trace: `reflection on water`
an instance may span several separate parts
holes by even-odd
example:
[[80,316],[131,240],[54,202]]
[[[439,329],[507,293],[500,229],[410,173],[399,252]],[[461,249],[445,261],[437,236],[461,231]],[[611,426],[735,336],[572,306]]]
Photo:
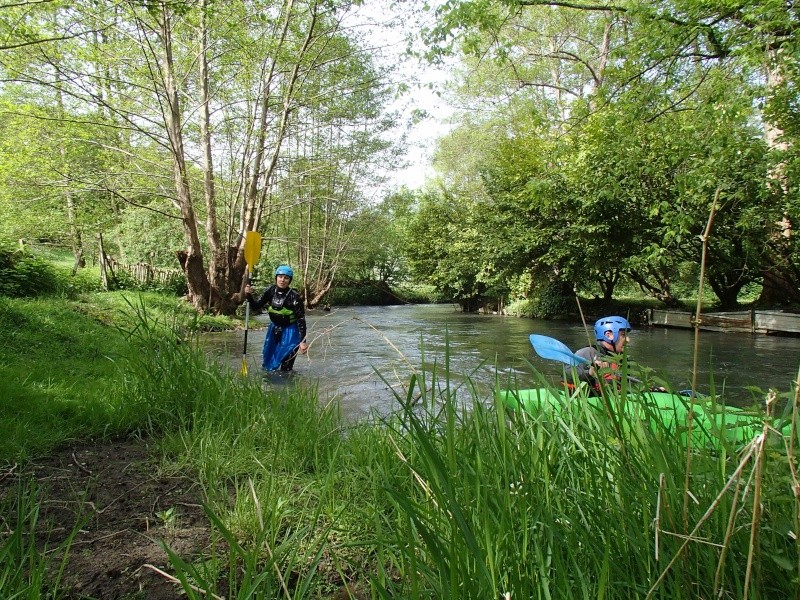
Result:
[[[424,372],[428,378],[434,369],[440,378],[449,371],[452,386],[464,385],[468,379],[476,385],[481,399],[489,400],[497,376],[502,386],[533,387],[539,384],[536,369],[553,381],[558,380],[563,366],[536,356],[527,338],[532,332],[557,338],[574,350],[588,344],[586,330],[579,324],[461,313],[452,305],[412,305],[404,306],[339,308],[329,312],[309,311],[307,317],[311,346],[307,356],[298,356],[291,378],[268,374],[265,386],[283,386],[295,380],[318,386],[322,401],[339,398],[344,414],[354,418],[367,415],[373,409],[384,414],[396,408],[395,393],[405,398],[411,374]],[[699,391],[708,392],[712,378],[718,392],[722,390],[729,401],[742,404],[760,396],[745,389],[749,386],[789,390],[800,366],[800,338],[753,336],[745,334],[701,332],[698,373]],[[680,389],[691,387],[694,341],[692,330],[647,328],[634,331],[629,346],[630,358],[654,369],[656,374]],[[243,332],[203,335],[205,347],[228,358],[234,370],[240,367]],[[253,376],[259,371],[265,328],[248,332],[247,360]],[[255,319],[263,326],[267,318],[261,315]]]

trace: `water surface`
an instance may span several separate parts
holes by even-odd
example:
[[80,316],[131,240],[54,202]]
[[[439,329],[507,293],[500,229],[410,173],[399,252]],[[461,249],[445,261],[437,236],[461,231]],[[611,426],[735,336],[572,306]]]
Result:
[[[497,376],[505,386],[536,387],[541,373],[554,382],[559,380],[563,365],[537,357],[527,338],[532,332],[560,339],[574,351],[588,343],[584,325],[489,315],[463,314],[454,305],[407,305],[403,306],[334,308],[331,312],[309,311],[307,317],[311,345],[308,356],[298,356],[291,380],[318,385],[322,402],[338,398],[347,417],[359,418],[374,409],[383,414],[396,409],[395,393],[405,397],[412,372],[442,373],[449,367],[452,385],[464,385],[468,378],[477,386],[480,397],[488,402]],[[763,396],[746,389],[751,386],[789,391],[800,366],[800,338],[729,333],[701,332],[698,371],[699,391],[709,392],[711,381],[730,403],[746,404]],[[644,328],[633,331],[629,345],[630,359],[654,369],[656,374],[680,390],[691,386],[695,334],[688,329]],[[241,367],[243,332],[204,335],[205,346],[230,360],[233,369]],[[247,355],[251,375],[258,374],[267,316],[257,316],[255,325],[263,328],[249,331]],[[286,384],[287,378],[266,377],[265,386]]]

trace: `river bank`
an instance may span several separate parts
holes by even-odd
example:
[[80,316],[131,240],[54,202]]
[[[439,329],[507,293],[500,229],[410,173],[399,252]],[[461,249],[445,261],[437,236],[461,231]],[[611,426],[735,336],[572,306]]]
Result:
[[[468,351],[431,340],[431,351],[445,359],[418,369],[406,383],[407,405],[378,426],[342,422],[337,403],[322,403],[315,389],[300,378],[279,390],[265,390],[260,380],[208,359],[181,318],[157,319],[142,306],[131,311],[134,320],[117,329],[103,300],[86,298],[76,302],[0,299],[0,325],[13,334],[3,348],[3,391],[20,388],[24,394],[2,404],[4,433],[19,432],[17,453],[5,454],[0,479],[0,572],[4,593],[64,597],[157,598],[200,588],[206,597],[293,597],[299,599],[396,598],[581,597],[625,598],[654,590],[655,597],[743,596],[747,572],[751,596],[791,596],[797,571],[797,546],[788,532],[797,531],[790,464],[797,460],[777,438],[744,456],[697,450],[687,479],[685,449],[676,441],[631,426],[629,435],[618,438],[612,424],[580,412],[562,423],[498,418],[497,408],[476,402],[472,388],[461,381],[452,359]],[[754,512],[740,488],[727,485],[732,476],[762,481]],[[671,571],[670,560],[689,552],[694,569]],[[752,527],[759,529],[754,565],[748,565]],[[56,431],[71,422],[67,437],[43,436],[44,430]],[[684,530],[680,506],[691,493],[684,520],[698,531]],[[761,455],[783,455],[783,460],[759,461]],[[687,536],[713,542],[684,545]],[[425,327],[406,333],[425,340]],[[490,321],[526,324],[520,319],[486,319]],[[102,386],[90,384],[97,374],[103,376]],[[173,552],[155,553],[162,543]]]

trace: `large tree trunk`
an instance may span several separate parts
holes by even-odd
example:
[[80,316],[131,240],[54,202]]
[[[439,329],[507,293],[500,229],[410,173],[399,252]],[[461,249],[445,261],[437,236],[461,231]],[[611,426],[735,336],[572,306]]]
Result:
[[774,268],[763,272],[762,291],[757,303],[759,306],[770,307],[775,307],[788,306],[794,304],[800,304],[800,289],[798,286],[798,273],[785,269]]
[[186,166],[185,152],[181,124],[181,113],[177,86],[175,81],[172,45],[171,16],[166,3],[161,3],[161,32],[164,55],[162,66],[162,75],[166,104],[163,116],[170,144],[177,203],[179,207],[185,237],[187,244],[186,250],[178,253],[178,257],[187,279],[188,295],[191,302],[199,310],[205,310],[213,300],[210,294],[210,285],[204,268],[202,252]]
[[215,190],[209,103],[210,101],[208,55],[207,0],[201,0],[200,13],[200,30],[201,46],[199,60],[200,124],[201,141],[203,153],[203,175],[206,215],[205,232],[210,254],[208,262],[208,280],[210,284],[207,307],[210,312],[233,315],[241,297],[232,295],[239,289],[233,289],[230,285],[231,280],[242,281],[243,273],[239,273],[237,278],[231,278],[233,264],[228,261],[229,249],[222,244],[219,228],[216,207],[216,194]]

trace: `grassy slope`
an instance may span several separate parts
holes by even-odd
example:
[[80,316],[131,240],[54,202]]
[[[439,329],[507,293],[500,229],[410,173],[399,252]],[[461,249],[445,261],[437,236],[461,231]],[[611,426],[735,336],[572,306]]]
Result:
[[[231,547],[229,553],[212,544],[211,557],[190,574],[188,565],[172,565],[209,589],[241,597],[256,590],[264,597],[282,597],[280,584],[262,550],[269,547],[290,579],[295,598],[319,598],[316,587],[329,589],[339,574],[349,581],[371,581],[388,598],[496,598],[508,593],[517,598],[642,598],[665,569],[669,574],[655,598],[711,598],[720,554],[717,546],[692,543],[686,563],[669,570],[666,563],[679,552],[684,539],[665,532],[682,532],[684,448],[669,435],[628,423],[620,440],[610,422],[577,402],[565,419],[506,420],[504,413],[480,408],[464,411],[447,381],[422,371],[416,384],[423,401],[379,427],[351,427],[344,436],[336,420],[319,412],[313,395],[265,395],[258,382],[203,365],[203,357],[177,338],[157,334],[159,325],[145,319],[118,294],[98,294],[88,302],[0,300],[0,322],[6,342],[0,348],[0,461],[42,453],[67,439],[123,433],[151,418],[151,431],[161,435],[172,468],[194,474],[217,517],[212,522]],[[724,589],[730,597],[743,597],[751,521],[761,522],[753,596],[789,597],[798,566],[797,544],[786,531],[797,531],[796,504],[790,493],[793,481],[778,439],[771,445],[758,504],[764,508],[756,517],[748,509],[753,500],[719,493],[739,459],[700,452],[694,458],[687,523],[692,527],[714,503],[718,509],[697,536],[729,547],[723,560]],[[177,301],[152,296],[147,306],[168,318]],[[111,324],[137,329],[130,341]],[[242,581],[216,585],[235,571]],[[657,518],[664,533],[658,539],[653,528]],[[743,479],[753,478],[752,459]],[[735,515],[735,528],[728,530],[730,514]]]
[[[117,361],[130,350],[123,328],[134,322],[137,304],[146,298],[148,309],[163,317],[178,312],[188,314],[190,310],[177,299],[151,294],[114,292],[85,296],[80,301],[57,298],[22,300],[0,297],[0,330],[4,332],[0,352],[0,462],[19,460],[31,455],[41,455],[68,439],[86,439],[122,433],[109,427],[111,415],[117,411],[124,399],[119,396],[119,380],[121,376]],[[210,319],[200,326],[232,326],[232,320]]]

